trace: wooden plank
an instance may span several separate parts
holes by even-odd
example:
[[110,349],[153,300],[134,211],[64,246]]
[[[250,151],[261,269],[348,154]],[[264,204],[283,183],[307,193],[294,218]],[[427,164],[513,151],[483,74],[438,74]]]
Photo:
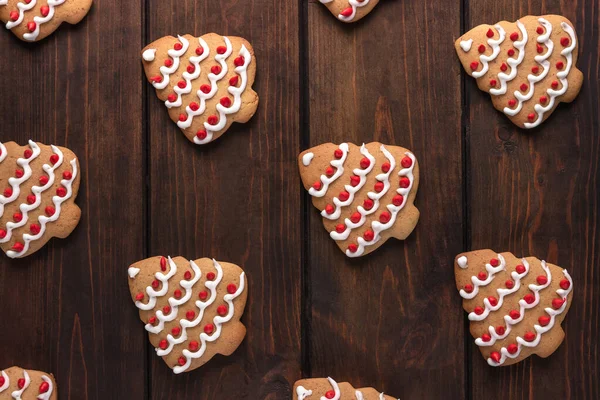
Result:
[[261,99],[257,113],[248,124],[235,124],[220,138],[210,145],[198,146],[189,142],[169,118],[165,106],[155,96],[154,89],[148,88],[150,151],[150,255],[166,254],[196,257],[207,256],[241,265],[247,273],[250,287],[248,302],[242,321],[249,330],[246,339],[231,357],[216,357],[200,369],[176,377],[159,357],[152,356],[151,397],[157,399],[178,399],[289,398],[294,381],[300,377],[301,330],[300,326],[301,270],[300,261],[301,239],[300,187],[295,158],[299,151],[299,90],[298,5],[272,0],[203,2],[181,1],[175,11],[172,3],[150,0],[147,44],[163,36],[188,33],[197,36],[212,32],[246,38],[254,48],[259,68],[254,86]]
[[350,381],[355,387],[372,386],[402,398],[463,398],[465,394],[463,362],[463,317],[453,284],[452,259],[463,248],[462,222],[461,125],[459,65],[449,61],[455,58],[451,40],[457,36],[460,23],[460,1],[417,2],[397,1],[381,2],[371,14],[356,24],[347,25],[335,20],[323,5],[315,1],[309,3],[310,144],[377,141],[403,146],[414,152],[420,164],[421,180],[415,203],[422,215],[414,233],[403,243],[392,239],[373,253],[360,259],[348,259],[329,238],[316,209],[310,208],[309,253],[312,310],[310,356],[311,376],[316,377],[331,376],[340,381]]
[[[4,79],[0,82],[1,126],[0,140],[26,144],[28,139],[68,147],[76,153],[81,165],[81,186],[77,202],[82,210],[81,222],[72,235],[65,239],[53,239],[43,250],[22,260],[12,261],[3,255],[0,259],[0,319],[2,327],[2,350],[0,354],[0,368],[16,365],[55,373],[61,398],[84,399],[117,398],[143,398],[144,392],[146,350],[143,339],[143,329],[129,305],[130,300],[126,285],[128,263],[143,256],[144,241],[143,184],[144,147],[141,127],[142,109],[140,70],[130,66],[136,63],[141,39],[141,1],[104,0],[94,5],[91,13],[77,26],[64,25],[50,37],[37,44],[24,44],[9,32],[0,31],[0,45],[3,53],[0,66]],[[127,27],[127,37],[116,33],[115,27]]]
[[598,136],[598,40],[593,34],[599,2],[595,0],[568,2],[556,0],[513,1],[505,0],[473,0],[468,3],[468,19],[465,30],[484,23],[490,24],[504,19],[513,21],[522,16],[552,13],[564,15],[574,23],[580,42],[580,55],[578,66],[585,75],[583,90],[573,104],[561,104],[548,121],[534,131],[519,130],[500,113],[494,110],[488,95],[479,91],[471,78],[466,78],[470,156],[468,161],[471,232],[471,249],[490,248],[500,251],[510,251],[517,255],[534,255],[568,269],[575,283],[575,293],[570,311],[563,324],[567,336],[561,347],[547,359],[533,357],[513,366],[495,369],[489,367],[471,340],[473,399],[520,399],[526,396],[531,399],[559,398],[594,399],[600,398],[598,358],[597,323],[600,313],[600,306],[594,290],[600,283],[598,234],[598,187],[600,140]]

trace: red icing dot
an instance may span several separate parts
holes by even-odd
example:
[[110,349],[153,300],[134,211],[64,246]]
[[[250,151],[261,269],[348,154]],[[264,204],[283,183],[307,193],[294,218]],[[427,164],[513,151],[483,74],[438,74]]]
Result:
[[228,312],[228,307],[225,305],[220,305],[217,309],[217,314],[221,316],[225,316]]
[[542,275],[541,275],[537,277],[536,280],[539,286],[540,285],[545,285],[548,281],[547,277]]
[[172,103],[176,101],[177,99],[177,95],[173,93],[169,95],[168,94],[167,100]]
[[552,88],[554,89],[558,88],[559,82],[557,81],[553,81],[551,84]]
[[165,257],[161,257],[160,262],[160,267],[163,272],[167,270],[166,269],[167,261]]
[[4,239],[5,238],[7,234],[6,230],[0,229],[0,239]]
[[140,293],[138,293],[135,297],[137,301],[140,301],[144,299],[144,295],[141,291]]
[[510,108],[514,107],[517,103],[518,102],[514,99],[510,99],[508,102],[509,107],[512,107]]
[[540,35],[541,35],[545,32],[543,27],[542,26],[538,26],[536,30],[536,32]]
[[218,122],[218,117],[216,115],[212,115],[207,118],[207,122],[211,125],[216,125]]
[[525,265],[520,264],[516,266],[515,269],[518,274],[523,274],[526,270],[527,269],[523,266]]
[[479,54],[480,53],[484,53],[486,49],[486,46],[482,44],[478,47]]
[[361,219],[361,214],[357,212],[354,212],[350,217],[351,222],[355,223],[355,224],[359,222]]
[[181,334],[181,328],[179,326],[175,326],[177,327],[172,328],[171,333],[174,337],[179,336],[180,332]]
[[479,65],[479,62],[475,61],[473,61],[472,63],[471,61],[470,67],[473,71],[477,70]]
[[564,67],[564,63],[562,61],[558,61],[556,64],[556,68],[560,70],[562,70]]
[[520,317],[520,312],[516,310],[512,310],[509,312],[509,316],[514,320],[519,319]]
[[487,274],[487,273],[483,271],[478,273],[478,278],[481,280],[486,280],[488,275]]
[[536,338],[537,337],[535,333],[529,331],[524,334],[524,338],[527,342],[531,342],[535,340]]
[[472,292],[474,288],[471,284],[468,284],[464,286],[464,291],[467,293],[472,293]]
[[181,290],[177,289],[174,291],[174,295],[173,295],[175,299],[181,299],[182,295],[182,294]]
[[534,74],[538,74],[539,72],[539,67],[537,66],[533,66],[532,69],[532,73]]
[[163,77],[161,76],[154,76],[149,79],[155,83],[161,83],[163,81]]
[[199,343],[196,341],[191,341],[188,346],[190,351],[194,351],[194,352],[198,350],[199,348]]
[[63,179],[67,180],[71,180],[72,178],[72,173],[68,171],[64,171],[66,172],[63,172]]
[[494,37],[494,33],[491,28],[487,31],[486,35],[489,39],[490,38]]
[[556,298],[552,300],[552,307],[557,310],[561,308],[563,305],[565,301],[564,299]]
[[30,226],[30,230],[31,234],[36,235],[41,231],[41,229],[40,225],[36,224],[31,224]]
[[186,358],[182,356],[178,359],[178,363],[180,366],[184,366],[186,363]]
[[379,221],[384,224],[388,223],[390,221],[391,217],[390,213],[386,211],[385,211],[381,213],[379,217]]
[[353,175],[350,179],[351,186],[356,187],[360,182],[360,177]]
[[195,318],[195,311],[191,310],[190,310],[186,312],[186,319],[191,321],[192,320]]
[[216,66],[211,67],[211,72],[215,75],[217,75],[221,73],[222,69],[219,65],[214,65]]
[[201,140],[202,140],[206,139],[207,135],[207,132],[204,130],[200,130],[196,133],[196,137]]
[[22,252],[24,249],[24,244],[20,243],[21,242],[17,242],[12,246],[12,250],[16,251],[17,252]]
[[491,296],[487,298],[489,299],[488,300],[491,306],[494,307],[498,304],[498,300],[495,297]]
[[34,22],[32,21],[27,24],[27,28],[30,32],[34,32],[37,28],[37,24]]
[[200,46],[198,47],[197,47],[195,51],[198,56],[203,54],[204,52],[204,48]]
[[497,267],[499,264],[499,260],[495,258],[494,258],[489,261],[491,262],[489,262],[492,267]]
[[501,359],[501,354],[498,352],[493,352],[490,354],[490,358],[496,363],[499,363]]
[[344,224],[340,224],[336,225],[336,232],[338,233],[342,233],[344,232],[346,228]]
[[528,120],[533,122],[536,118],[536,114],[535,113],[531,113],[529,114],[528,115]]
[[521,83],[520,90],[524,92],[528,90],[528,85],[524,83],[522,85]]
[[10,20],[14,22],[18,20],[20,15],[18,11],[11,11],[10,14]]
[[352,253],[355,253],[358,249],[357,245],[355,244],[351,244],[348,246],[348,250]]
[[535,302],[535,296],[531,294],[527,294],[523,297],[523,301],[524,299],[526,303],[531,304]]
[[231,99],[228,97],[224,97],[220,99],[220,104],[224,107],[228,108],[231,107],[232,103]]
[[55,214],[55,210],[54,207],[50,206],[47,206],[45,209],[45,214],[49,217],[53,216]]
[[495,328],[495,332],[499,335],[504,335],[506,331],[504,326],[498,326]]
[[175,43],[174,48],[174,49],[178,51],[182,49],[183,47],[184,46],[180,43]]
[[39,387],[39,392],[40,394],[47,393],[49,389],[50,388],[48,383],[46,382],[42,382]]
[[25,159],[29,159],[33,154],[32,150],[28,149],[24,151],[24,157]]
[[371,230],[367,230],[363,235],[364,239],[369,242],[373,240],[374,238],[374,232]]
[[218,46],[216,50],[218,54],[225,54],[227,50],[227,47],[225,46]]
[[18,389],[23,389],[25,385],[26,381],[24,378],[19,378],[21,379],[18,379],[17,383]]
[[334,157],[337,159],[341,159],[343,156],[343,151],[340,149],[336,149],[334,152]]
[[511,289],[513,288],[515,284],[514,281],[513,281],[509,279],[510,280],[506,280],[505,284],[506,288]]
[[239,77],[237,75],[230,78],[229,82],[230,86],[237,86],[237,85],[239,81]]
[[322,185],[321,181],[318,181],[316,182],[312,185],[313,189],[317,190],[321,190],[322,186]]
[[238,57],[234,59],[234,64],[236,67],[240,67],[244,65],[245,63],[245,58],[242,56],[238,56]]
[[335,209],[331,204],[327,204],[325,208],[325,212],[330,215],[334,213]]
[[164,339],[159,342],[159,348],[163,350],[167,349],[168,345],[168,341]]
[[515,50],[511,48],[512,49],[509,49],[507,53],[510,57],[514,56],[515,52]]
[[544,47],[539,44],[538,43],[536,47],[538,54],[540,54],[544,52]]
[[375,191],[378,193],[380,193],[384,188],[384,183],[382,182],[377,182],[374,187]]
[[233,294],[236,293],[237,289],[237,286],[233,283],[229,283],[227,287],[227,290],[229,294]]
[[194,65],[190,65],[187,67],[187,71],[189,74],[193,74],[195,71],[195,67]]
[[384,173],[390,172],[389,171],[391,167],[390,163],[386,162],[384,163],[383,163],[381,168]]
[[365,199],[363,203],[363,208],[366,210],[371,210],[374,205],[374,201],[370,199]]
[[59,156],[55,154],[54,154],[50,157],[50,161],[53,165],[56,164],[59,160]]
[[205,94],[206,94],[210,93],[211,89],[211,86],[206,84],[204,84],[200,86],[200,90]]
[[67,194],[67,190],[63,187],[59,187],[58,189],[57,187],[56,194],[60,197],[65,197]]
[[560,42],[563,47],[565,47],[569,45],[570,43],[570,39],[568,37],[564,37],[562,38],[561,38]]
[[506,63],[502,63],[500,67],[501,71],[506,72],[508,68],[508,67]]
[[402,177],[401,179],[400,177],[399,186],[402,188],[408,188],[410,185],[410,179],[406,177]]
[[159,281],[155,279],[151,284],[152,288],[157,289],[160,285],[160,281]]
[[215,274],[214,272],[210,272],[208,273],[207,274],[207,280],[212,281],[216,278]]
[[152,325],[154,325],[155,324],[157,320],[156,316],[153,316],[149,318],[148,323]]
[[28,194],[27,199],[28,204],[34,204],[36,201],[36,196],[34,195],[29,195]]
[[497,80],[495,79],[491,79],[490,81],[490,85],[491,87],[495,87],[497,84]]
[[326,169],[325,174],[328,177],[330,177],[334,175],[335,173],[335,169],[331,166]]
[[560,287],[564,290],[565,290],[569,289],[570,285],[570,282],[566,279],[564,279],[560,281]]
[[22,178],[24,174],[24,171],[20,169],[17,169],[15,172],[15,177],[18,178]]
[[[347,7],[349,8],[344,9],[340,14],[345,17],[349,17],[351,16],[353,12],[353,8],[351,7]],[[328,397],[331,398],[333,397]]]
[[519,39],[519,33],[517,32],[513,32],[512,34],[511,32],[510,39],[513,41],[515,41]]
[[203,301],[207,299],[208,298],[208,294],[207,291],[201,291],[199,294],[199,298]]
[[173,60],[171,58],[167,58],[164,62],[164,65],[169,68],[170,67],[173,65]]
[[338,197],[341,201],[345,201],[348,200],[350,195],[349,192],[345,191],[341,191]]
[[511,354],[515,354],[518,350],[518,346],[514,343],[507,346],[507,351]]
[[48,183],[49,179],[48,177],[44,175],[39,178],[39,182],[41,186],[45,186]]
[[205,324],[204,331],[205,333],[210,335],[211,334],[214,332],[214,325],[210,323],[206,325]]
[[24,216],[20,213],[18,212],[13,214],[13,220],[16,222],[21,222],[23,217]]
[[177,84],[177,85],[180,89],[184,89],[186,86],[186,82],[184,81],[179,81]]
[[365,169],[369,167],[370,165],[370,160],[367,158],[365,157],[361,159],[360,164],[361,168]]
[[481,340],[484,342],[489,342],[491,340],[491,336],[488,334],[484,334],[481,336]]
[[191,272],[190,271],[186,271],[184,274],[184,279],[187,280],[191,280],[192,276]]
[[478,306],[474,308],[474,313],[478,315],[479,315],[483,314],[484,310],[483,307]]
[[550,322],[551,318],[547,316],[540,316],[538,319],[538,323],[542,326],[547,326]]
[[396,206],[398,207],[402,205],[404,201],[404,197],[401,195],[395,195],[392,200],[392,203]]
[[198,103],[194,102],[192,102],[189,104],[189,108],[193,111],[197,111],[199,108],[200,107]]
[[412,160],[410,157],[406,156],[401,160],[401,164],[403,168],[410,168],[412,165]]

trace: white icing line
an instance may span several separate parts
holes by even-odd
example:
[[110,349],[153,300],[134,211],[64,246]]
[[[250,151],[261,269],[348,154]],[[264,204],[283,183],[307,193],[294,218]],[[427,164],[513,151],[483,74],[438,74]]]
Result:
[[47,392],[39,395],[37,398],[39,400],[49,400],[52,394],[53,390],[53,385],[52,380],[48,377],[44,375],[40,378],[49,385],[49,388]]
[[243,293],[245,286],[245,274],[243,271],[240,276],[240,281],[238,289],[234,294],[228,294],[224,296],[224,300],[228,305],[228,313],[226,316],[222,317],[218,315],[214,317],[213,321],[215,329],[214,333],[211,336],[204,332],[200,334],[199,338],[201,342],[201,346],[199,350],[195,352],[193,352],[187,349],[183,350],[183,355],[186,359],[186,363],[182,366],[176,366],[173,370],[176,375],[187,370],[190,366],[193,359],[201,358],[206,350],[207,342],[213,342],[219,339],[222,329],[222,324],[228,322],[233,318],[235,311],[233,300]]
[[140,310],[148,311],[154,308],[156,304],[157,297],[161,297],[165,295],[168,291],[169,284],[168,283],[169,279],[175,275],[177,271],[177,266],[172,261],[169,256],[169,262],[170,268],[169,272],[165,275],[160,272],[155,273],[155,278],[161,282],[162,282],[162,286],[160,290],[156,291],[150,286],[146,287],[146,292],[149,296],[149,300],[147,304],[145,304],[137,300],[135,304]]
[[314,153],[310,152],[308,153],[306,153],[302,158],[302,162],[304,166],[309,166],[311,162],[314,157]]
[[189,41],[184,37],[178,35],[178,38],[182,45],[182,47],[180,50],[170,49],[167,54],[173,59],[173,63],[171,67],[164,66],[160,67],[160,71],[163,77],[162,82],[152,82],[154,87],[159,90],[164,89],[168,86],[170,79],[170,75],[174,73],[178,70],[180,62],[180,57],[184,55],[187,51],[189,47]]
[[18,252],[11,250],[7,251],[7,255],[12,258],[19,258],[24,256],[27,252],[32,241],[40,239],[45,233],[47,223],[56,221],[60,216],[62,203],[71,198],[73,191],[72,185],[76,178],[78,173],[77,164],[77,159],[75,158],[70,162],[72,169],[72,176],[70,180],[63,179],[61,182],[62,186],[67,189],[67,194],[63,197],[57,196],[53,196],[52,200],[55,208],[55,213],[50,217],[41,214],[38,218],[40,225],[40,231],[37,235],[25,234],[23,235],[24,247],[22,251]]
[[339,145],[339,149],[344,153],[340,159],[336,159],[330,162],[330,165],[336,168],[335,174],[330,178],[325,175],[321,175],[320,179],[322,186],[320,190],[317,190],[312,187],[309,190],[309,194],[314,197],[323,197],[326,193],[330,184],[336,180],[343,175],[344,171],[343,166],[349,152],[349,148],[347,143],[343,143]]
[[23,34],[23,38],[29,41],[34,41],[38,38],[40,31],[40,26],[48,22],[53,18],[55,11],[55,7],[59,6],[65,3],[66,0],[48,0],[49,14],[45,17],[35,16],[34,21],[36,24],[36,28],[34,32],[28,33]]
[[519,54],[516,59],[514,58],[509,58],[507,62],[511,68],[510,75],[502,72],[498,74],[498,79],[499,77],[501,87],[499,89],[493,88],[489,90],[492,95],[504,95],[507,91],[507,83],[513,80],[517,75],[517,67],[523,62],[525,55],[525,47],[528,41],[528,36],[527,31],[524,25],[519,21],[517,21],[517,25],[523,37],[521,41],[514,42],[514,44],[517,49]]
[[[32,156],[27,159],[23,158],[18,158],[17,163],[23,170],[23,176],[19,178],[12,177],[7,180],[12,190],[12,194],[8,198],[3,195],[0,195],[0,218],[3,214],[5,205],[12,203],[20,196],[20,186],[30,178],[32,174],[32,170],[30,166],[31,162],[38,157],[41,151],[38,145],[30,139],[29,144],[32,151]],[[6,152],[4,148],[4,153]]]
[[25,381],[25,383],[22,389],[15,391],[12,392],[11,395],[15,400],[21,400],[21,396],[22,396],[24,391],[28,388],[31,382],[30,379],[29,375],[26,370],[23,370],[23,374]]
[[500,44],[504,42],[506,35],[504,29],[499,25],[495,25],[495,29],[498,31],[499,37],[497,40],[491,39],[488,40],[488,44],[492,47],[493,51],[491,55],[480,55],[480,61],[482,64],[482,71],[474,71],[472,74],[473,77],[478,78],[482,77],[488,72],[489,68],[489,63],[497,58],[500,52]]
[[17,20],[15,21],[8,21],[6,24],[6,28],[10,30],[11,29],[19,25],[23,22],[24,16],[24,12],[33,9],[36,5],[37,0],[30,0],[32,1],[28,4],[27,4],[20,2],[16,5],[19,10],[19,16]]
[[387,205],[387,209],[390,211],[391,217],[389,221],[385,224],[378,221],[373,221],[371,225],[374,235],[373,240],[367,241],[361,237],[357,238],[358,246],[357,250],[354,254],[348,249],[345,254],[349,257],[358,257],[362,255],[366,247],[377,243],[380,239],[380,233],[392,227],[395,223],[398,214],[408,202],[410,193],[414,183],[414,178],[413,171],[416,165],[416,159],[412,153],[406,151],[405,155],[409,157],[412,162],[410,167],[399,170],[398,176],[409,178],[410,183],[408,188],[398,188],[397,193],[403,196],[403,202],[399,207],[392,204]]
[[486,263],[485,267],[488,274],[486,280],[481,280],[476,276],[472,276],[471,280],[473,284],[473,291],[470,293],[468,293],[462,289],[460,290],[460,294],[462,298],[469,299],[473,299],[477,295],[479,291],[479,287],[489,285],[494,279],[496,274],[505,269],[506,265],[506,262],[504,258],[500,253],[497,256],[500,263],[497,267],[493,267],[490,263]]
[[577,45],[577,38],[573,28],[562,21],[561,26],[565,32],[567,32],[571,39],[571,45],[562,51],[561,55],[565,57],[567,61],[567,65],[564,71],[558,72],[557,75],[563,87],[558,91],[551,88],[547,90],[547,94],[550,96],[547,107],[542,106],[538,104],[535,105],[534,109],[538,115],[537,120],[532,123],[525,123],[524,127],[528,129],[534,128],[538,126],[543,122],[545,113],[553,109],[557,97],[563,95],[567,92],[569,85],[567,77],[573,65],[573,58],[572,53]]

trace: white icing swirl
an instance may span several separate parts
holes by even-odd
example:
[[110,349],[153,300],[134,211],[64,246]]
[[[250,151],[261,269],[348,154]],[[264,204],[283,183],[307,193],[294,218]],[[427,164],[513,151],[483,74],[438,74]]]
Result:
[[500,25],[495,25],[496,30],[498,31],[499,37],[497,40],[491,39],[488,40],[488,44],[492,47],[493,51],[491,55],[481,55],[480,60],[482,64],[482,71],[474,71],[472,74],[473,77],[478,78],[482,77],[488,72],[489,68],[489,63],[497,58],[500,52],[500,44],[504,42],[506,36],[505,31]]
[[330,162],[331,166],[335,167],[336,171],[332,177],[330,178],[325,175],[321,175],[320,180],[322,187],[317,191],[313,186],[309,190],[309,194],[314,197],[323,197],[326,193],[330,184],[336,180],[343,175],[344,171],[343,166],[349,152],[349,148],[347,143],[343,143],[338,147],[342,152],[342,156],[340,159],[336,159]]
[[34,41],[38,38],[40,31],[40,26],[50,21],[54,16],[55,11],[55,7],[65,4],[66,0],[48,0],[48,5],[49,9],[47,17],[39,16],[34,16],[34,22],[36,23],[36,27],[34,31],[29,33],[25,33],[23,36],[26,40],[30,41]]
[[500,83],[500,89],[494,88],[490,89],[490,93],[493,95],[504,95],[507,91],[507,83],[513,80],[517,75],[517,70],[519,65],[523,62],[525,55],[525,47],[528,41],[528,34],[526,29],[524,25],[519,21],[517,21],[517,25],[523,37],[521,41],[514,42],[514,46],[517,48],[518,52],[517,58],[509,58],[507,62],[511,68],[510,75],[503,72],[499,73],[498,76]]

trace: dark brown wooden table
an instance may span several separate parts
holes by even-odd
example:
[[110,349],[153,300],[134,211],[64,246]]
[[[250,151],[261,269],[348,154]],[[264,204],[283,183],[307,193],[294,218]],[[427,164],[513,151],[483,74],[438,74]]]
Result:
[[[67,240],[54,240],[39,253],[18,262],[0,256],[0,368],[16,365],[55,373],[62,399],[290,399],[293,382],[302,377],[330,376],[361,386],[373,386],[404,399],[600,399],[600,259],[599,0],[384,0],[365,21],[348,26],[337,21],[315,0],[176,0],[96,0],[90,15],[76,27],[65,26],[40,44],[24,44],[8,32],[0,31],[0,140],[24,143],[29,139],[66,146],[78,153],[83,171],[79,203],[83,213],[80,225]],[[213,257],[243,265],[249,276],[251,293],[243,320],[249,333],[232,357],[219,357],[192,373],[175,377],[149,345],[126,286],[128,264],[156,254]],[[405,146],[418,156],[422,173],[416,204],[422,215],[416,230],[406,242],[391,240],[370,256],[349,261],[330,240],[300,183],[295,158],[301,150],[325,142],[367,142],[375,140]],[[531,358],[513,367],[490,369],[474,344],[455,288],[452,263],[456,253],[481,247],[541,257],[569,269],[577,285],[573,305],[564,325],[567,340],[549,359]],[[540,129],[528,132],[516,129],[462,71],[452,43],[463,32],[479,24],[545,13],[563,14],[574,22],[581,42],[579,65],[585,76],[584,88],[573,105],[562,105]],[[255,89],[262,97],[258,112],[249,124],[237,125],[215,143],[200,148],[185,140],[143,77],[140,48],[165,34],[203,34],[211,31],[248,38],[256,50],[259,68]]]

